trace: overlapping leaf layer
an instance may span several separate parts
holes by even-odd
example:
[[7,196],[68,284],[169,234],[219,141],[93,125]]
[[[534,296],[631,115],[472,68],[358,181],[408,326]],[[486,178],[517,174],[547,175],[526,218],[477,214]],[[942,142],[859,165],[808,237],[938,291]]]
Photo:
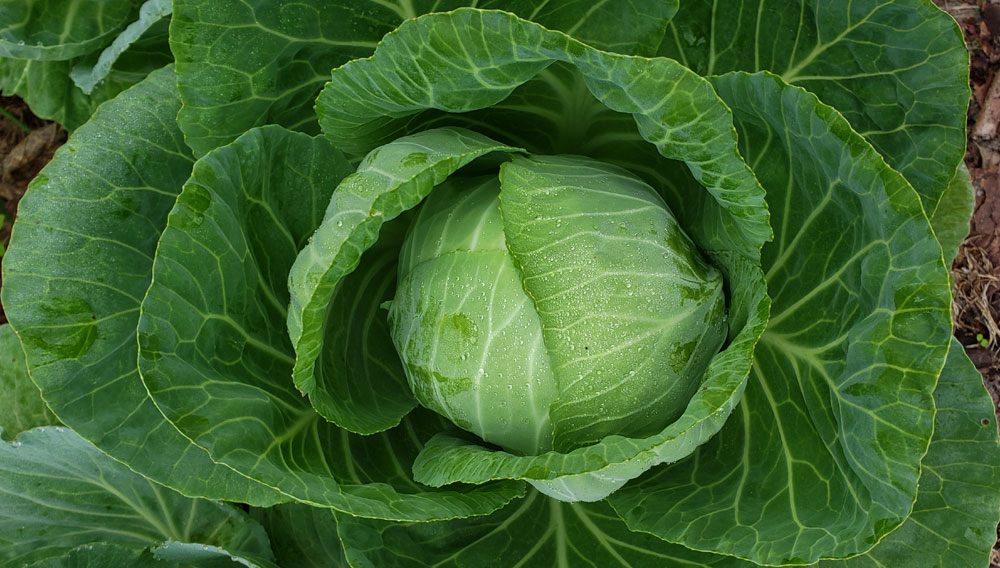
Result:
[[[951,338],[948,267],[966,230],[972,195],[963,169],[966,52],[954,22],[926,0],[552,1],[368,0],[357,2],[0,0],[0,87],[75,131],[25,195],[3,269],[3,303],[12,327],[0,327],[0,566],[691,566],[741,568],[760,565],[985,566],[1000,512],[1000,450],[992,405],[961,346]],[[663,281],[685,276],[647,268],[672,239],[689,246],[717,298],[704,308],[656,301]],[[709,321],[714,337],[690,364],[657,338],[694,336],[687,320]],[[663,366],[704,368],[670,409],[657,402],[674,392]],[[552,382],[543,388],[516,391],[511,376],[543,369]],[[446,399],[457,388],[476,406],[474,421]],[[650,198],[631,208],[614,207],[637,186]],[[677,231],[665,232],[658,207],[676,217]],[[601,264],[588,246],[606,236]],[[629,397],[627,410],[604,410]]]

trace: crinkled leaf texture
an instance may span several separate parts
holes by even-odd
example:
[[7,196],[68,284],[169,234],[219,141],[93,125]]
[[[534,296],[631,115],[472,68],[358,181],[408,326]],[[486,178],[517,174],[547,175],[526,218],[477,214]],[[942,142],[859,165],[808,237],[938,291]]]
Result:
[[[0,540],[0,565],[17,566],[45,560],[42,566],[65,565],[104,558],[107,562],[129,556],[125,549],[138,555],[173,541],[175,547],[210,547],[216,559],[237,560],[248,567],[275,568],[268,538],[261,526],[232,505],[184,497],[140,476],[109,457],[68,429],[61,427],[43,427],[21,433],[12,443],[0,442]],[[85,547],[97,543],[98,551]]]
[[[534,492],[489,517],[432,523],[391,523],[337,515],[337,531],[352,565],[369,567],[424,566],[474,567],[492,564],[507,566],[561,566],[594,565],[605,567],[659,568],[665,566],[748,568],[758,565],[734,557],[695,551],[642,532],[631,532],[607,504],[562,504]],[[934,438],[922,462],[926,475],[910,517],[902,526],[887,535],[867,554],[840,561],[824,560],[815,565],[821,568],[843,567],[856,568],[910,566],[984,566],[994,542],[1000,507],[1000,494],[995,489],[1000,481],[1000,458],[993,405],[981,384],[981,377],[955,340],[934,395],[937,408]]]
[[837,109],[916,189],[929,212],[935,209],[964,154],[966,142],[965,113],[969,99],[968,71],[969,57],[961,32],[952,17],[927,0],[856,0],[851,2],[820,0],[736,0],[724,3],[717,0],[709,2],[684,2],[669,26],[658,54],[676,59],[704,77],[738,70],[752,72],[766,70],[781,75],[786,82],[803,87]]
[[[743,420],[730,421],[726,432],[698,450],[698,459],[665,468],[610,497],[631,526],[703,550],[721,551],[761,562],[807,562],[830,556],[862,553],[905,519],[913,505],[921,458],[929,444],[934,411],[931,393],[947,352],[949,293],[941,252],[916,194],[835,111],[770,76],[726,76],[715,84],[734,111],[749,163],[769,165],[758,171],[780,220],[777,242],[765,248],[764,267],[771,279],[772,298],[781,305],[758,352],[750,397],[742,407]],[[327,134],[342,144],[362,144],[361,139],[346,140],[347,125],[371,134],[372,142],[410,128],[409,115],[433,106],[452,111],[488,106],[511,92],[507,88],[484,92],[484,102],[467,108],[442,97],[420,104],[420,95],[434,90],[380,78],[379,55],[394,63],[392,39],[417,50],[404,25],[370,60],[345,66],[342,88],[337,73],[318,106]],[[462,435],[440,435],[432,440],[415,465],[418,480],[434,484],[550,475],[565,484],[577,472],[567,467],[548,456],[514,456],[489,449]],[[477,23],[491,15],[460,11],[448,16],[432,16],[412,23],[425,62],[448,56],[434,51],[461,45],[467,49],[456,60],[475,70],[476,52],[460,41],[465,30],[504,30],[498,22]],[[606,468],[626,479],[649,468],[594,451],[582,468]],[[710,491],[698,492],[701,477],[729,476],[739,471],[744,481],[723,492],[709,482]],[[560,497],[597,499],[606,495],[590,486],[569,486],[564,493],[542,485]],[[535,61],[517,57],[508,70],[496,62],[502,58],[482,56],[484,73],[502,69],[511,74]],[[365,89],[381,80],[411,90],[395,98]],[[436,40],[434,19],[470,17],[446,28],[449,41]],[[849,508],[856,512],[830,533],[828,516]],[[805,310],[827,315],[798,331]],[[689,193],[699,186],[682,178],[674,181],[674,189]],[[721,448],[745,439],[742,453]],[[658,497],[656,479],[663,479],[668,496]],[[532,47],[544,42],[529,36],[523,42]],[[666,511],[651,507],[652,502],[672,504]],[[748,455],[773,457],[768,460],[749,460]],[[860,219],[852,213],[860,209],[869,214]],[[744,524],[752,538],[739,536]],[[338,118],[326,122],[326,111]],[[827,502],[828,511],[813,504]],[[699,523],[684,522],[688,514]]]
[[528,495],[489,517],[426,524],[408,523],[390,523],[337,515],[338,530],[349,561],[359,568],[447,567],[506,566],[552,566],[649,567],[680,566],[696,568],[750,568],[749,563],[730,557],[694,551],[647,534],[631,532],[606,503],[564,503],[533,491]]
[[982,377],[968,358],[959,342],[952,338],[947,362],[934,393],[936,407],[935,428],[931,444],[923,461],[919,492],[911,514],[901,526],[882,540],[867,554],[844,561],[822,561],[819,567],[869,568],[887,566],[978,566],[986,564],[989,553],[996,541],[996,529],[1000,508],[1000,494],[995,489],[1000,481],[1000,470],[995,409],[982,384]]
[[171,48],[176,57],[181,96],[185,103],[178,119],[189,143],[198,157],[235,139],[249,128],[262,124],[276,124],[310,133],[319,131],[313,107],[315,98],[329,77],[329,71],[354,59],[368,57],[382,38],[404,21],[426,13],[444,11],[470,5],[507,10],[551,28],[565,31],[599,48],[622,53],[651,54],[659,43],[666,23],[677,10],[679,0],[633,0],[629,2],[577,0],[554,2],[531,0],[355,0],[348,2],[329,2],[325,0],[303,0],[292,3],[260,1],[240,3],[181,0],[175,1]]
[[0,326],[0,436],[9,441],[20,433],[37,426],[60,425],[58,421],[41,398],[39,390],[30,380],[23,350],[19,340],[11,327],[5,324]]
[[65,60],[90,53],[103,47],[135,17],[139,2],[132,0],[27,0],[20,2],[6,2],[0,5],[0,56],[7,58],[47,60]]
[[48,404],[62,422],[118,460],[158,482],[187,495],[267,505],[284,500],[279,494],[211,461],[207,453],[183,437],[154,406],[139,376],[136,345],[140,303],[149,285],[155,248],[177,194],[194,163],[174,120],[180,104],[171,67],[157,71],[107,104],[61,148],[32,184],[19,206],[19,221],[4,259],[3,301],[7,316],[21,339],[32,378]]
[[[273,126],[254,130],[199,159],[167,219],[152,267],[152,282],[142,303],[138,327],[142,378],[157,406],[182,434],[209,453],[215,461],[297,500],[368,517],[421,521],[491,513],[524,492],[518,483],[506,482],[433,491],[412,482],[410,466],[422,441],[440,429],[441,419],[427,411],[395,416],[392,428],[371,436],[356,435],[323,419],[289,381],[295,359],[285,327],[289,271],[305,285],[316,285],[319,280],[299,268],[309,268],[309,258],[331,254],[344,234],[373,241],[382,222],[394,217],[393,208],[417,186],[407,186],[376,201],[379,180],[391,183],[393,178],[366,178],[362,170],[345,179],[350,169],[344,156],[325,140]],[[343,217],[327,218],[317,234],[327,203],[350,203]],[[376,390],[401,388],[391,383],[368,388],[359,404],[380,404]],[[413,406],[405,389],[399,402],[405,413]],[[293,268],[298,250],[306,262]],[[354,180],[358,193],[342,190]],[[340,182],[341,188],[331,202],[331,194]],[[491,148],[473,148],[472,156]],[[359,251],[352,240],[345,245]]]
[[[31,430],[0,446],[1,564],[44,566],[134,565],[373,566],[701,566],[741,568],[762,564],[876,566],[985,565],[1000,508],[1000,454],[991,404],[962,348],[949,339],[947,265],[965,231],[971,200],[961,170],[967,58],[954,23],[925,0],[546,2],[481,0],[478,9],[418,17],[467,5],[459,0],[231,3],[177,0],[170,40],[179,70],[162,69],[104,105],[58,154],[25,196],[4,269],[3,304],[21,341],[32,380],[58,419],[101,448],[54,427]],[[493,172],[513,153],[578,154],[628,169],[656,188],[727,282],[731,333],[683,415],[654,437],[611,437],[571,452],[524,456],[497,451],[414,403],[385,330],[381,302],[393,296],[393,268],[409,210],[448,176]],[[75,129],[99,105],[165,62],[165,20],[158,21],[122,54],[90,97],[69,81],[70,68],[98,63],[98,56],[135,18],[140,2],[107,3],[108,14],[78,9],[70,19],[41,0],[6,6],[40,11],[30,25],[0,26],[0,47],[36,60],[0,60],[0,89],[25,95],[34,109]],[[50,420],[35,396],[14,397],[15,430]],[[234,507],[177,496],[160,483],[185,495],[248,503],[268,534]],[[35,393],[15,369],[15,389]],[[67,30],[66,42],[49,41],[54,28]],[[130,17],[108,18],[127,4]]]
[[733,109],[747,161],[771,166],[756,170],[768,194],[775,226],[775,243],[764,246],[763,261],[773,313],[755,351],[753,370],[741,406],[718,435],[697,450],[695,458],[651,473],[609,498],[632,529],[650,532],[696,549],[718,551],[769,564],[811,563],[824,556],[843,557],[866,551],[908,516],[916,493],[922,457],[931,438],[934,415],[932,394],[947,354],[951,331],[949,282],[941,251],[915,192],[835,110],[819,103],[816,97],[769,74],[730,73],[712,81],[721,95]]
[[100,104],[173,60],[168,46],[167,27],[170,2],[165,0],[147,0],[144,4],[136,0],[97,1],[93,0],[30,0],[23,2],[5,2],[0,5],[0,83],[0,93],[23,98],[37,116],[56,121],[72,132],[86,121]]
[[[427,16],[406,23],[385,37],[371,59],[353,61],[338,69],[317,100],[316,110],[325,135],[338,147],[353,153],[367,152],[444,113],[465,113],[495,106],[556,62],[569,65],[584,78],[581,84],[563,87],[586,102],[595,101],[627,119],[629,114],[642,138],[667,158],[682,161],[713,197],[696,194],[687,197],[696,203],[710,202],[702,206],[700,220],[705,229],[690,228],[697,235],[713,231],[719,241],[702,244],[706,250],[738,251],[751,260],[771,234],[762,190],[737,151],[731,113],[718,98],[710,84],[674,61],[617,55],[591,48],[568,36],[502,12],[462,9],[450,13]],[[547,103],[555,108],[526,109],[530,114],[572,105],[558,99]],[[601,160],[600,150],[586,154]],[[525,148],[543,153],[533,144]]]
[[[405,24],[385,38],[371,59],[352,62],[339,69],[318,99],[317,108],[325,134],[339,147],[361,153],[402,135],[423,117],[441,115],[436,111],[467,112],[495,105],[557,60],[573,65],[585,79],[578,93],[607,105],[632,124],[632,133],[668,157],[684,160],[690,172],[709,187],[690,194],[691,207],[704,212],[702,223],[686,225],[728,279],[732,292],[730,346],[712,361],[701,387],[690,402],[684,415],[655,437],[639,440],[613,436],[565,455],[521,456],[498,452],[445,435],[434,438],[414,467],[417,480],[436,487],[456,482],[480,483],[499,478],[527,479],[543,491],[566,500],[599,500],[657,463],[680,459],[717,431],[740,398],[749,368],[749,356],[767,317],[767,302],[761,275],[755,264],[760,244],[771,236],[761,188],[738,153],[731,115],[708,83],[672,61],[620,56],[590,48],[569,37],[502,12],[462,9],[451,13],[426,16]],[[357,244],[345,249],[343,236],[355,224],[370,222],[374,228],[398,212],[337,202],[342,191],[347,200],[355,185],[365,188],[384,184],[351,178],[337,193],[321,229],[293,268],[289,286],[294,295],[288,323],[296,349],[296,383],[311,387],[322,371],[314,364],[325,345],[320,341],[327,321],[327,305],[343,274],[353,269],[357,256],[375,242],[375,235],[355,237]],[[364,163],[378,163],[389,150],[397,161],[395,147],[430,131],[378,147]],[[379,166],[378,175],[409,179],[406,157],[394,168]],[[420,148],[412,148],[411,156],[434,163]],[[356,209],[363,209],[376,218],[368,222]],[[417,199],[403,202],[404,209],[416,205]]]

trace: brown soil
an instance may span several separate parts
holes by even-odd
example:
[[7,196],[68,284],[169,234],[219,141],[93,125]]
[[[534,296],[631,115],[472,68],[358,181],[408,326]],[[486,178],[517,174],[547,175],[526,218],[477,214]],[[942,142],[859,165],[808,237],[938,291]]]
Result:
[[[9,240],[12,222],[16,216],[17,205],[29,182],[51,158],[55,151],[67,139],[66,131],[53,122],[41,120],[32,114],[25,103],[16,97],[0,97],[0,105],[6,113],[14,117],[15,121],[0,112],[0,202],[4,206],[0,213],[5,217],[0,229],[0,251],[5,250]],[[1,304],[0,307],[0,324],[6,323],[6,318]],[[0,266],[2,266],[2,256],[0,256]]]

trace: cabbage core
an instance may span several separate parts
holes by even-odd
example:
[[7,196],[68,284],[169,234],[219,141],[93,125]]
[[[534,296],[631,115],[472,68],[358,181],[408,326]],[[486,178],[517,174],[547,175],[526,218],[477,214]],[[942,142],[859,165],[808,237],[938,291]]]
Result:
[[515,453],[532,455],[551,450],[568,451],[614,434],[633,437],[654,435],[682,414],[709,362],[722,345],[728,331],[721,273],[704,261],[656,191],[624,170],[583,157],[517,157],[501,166],[500,177],[471,178],[453,177],[432,192],[412,225],[400,255],[397,291],[389,312],[392,337],[406,369],[407,378],[418,402],[485,440]]

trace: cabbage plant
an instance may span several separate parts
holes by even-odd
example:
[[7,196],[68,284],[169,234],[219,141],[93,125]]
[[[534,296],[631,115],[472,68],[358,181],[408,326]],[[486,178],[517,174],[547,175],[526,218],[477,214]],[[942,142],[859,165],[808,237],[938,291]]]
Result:
[[[258,566],[986,566],[1000,511],[1000,453],[992,402],[951,329],[948,267],[968,226],[972,190],[963,169],[968,58],[957,24],[928,1],[587,2],[370,0],[357,2],[176,0],[168,35],[175,60],[102,105],[35,180],[24,198],[3,267],[3,302],[31,379],[44,399],[7,431],[58,422],[71,429],[31,429],[3,448],[19,496],[39,491],[35,478],[106,479],[98,494],[131,483],[134,509],[153,528],[81,534],[67,508],[98,522],[101,498],[69,487],[64,501],[11,501],[0,521],[15,528],[6,562],[235,563]],[[94,467],[32,466],[74,452]],[[95,505],[80,513],[71,504],[78,493]]]

